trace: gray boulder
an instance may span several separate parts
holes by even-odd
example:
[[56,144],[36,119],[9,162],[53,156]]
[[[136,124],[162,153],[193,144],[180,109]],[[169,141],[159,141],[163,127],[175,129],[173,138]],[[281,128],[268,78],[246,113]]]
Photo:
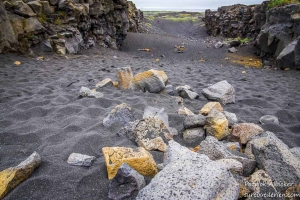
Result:
[[170,163],[179,160],[186,160],[184,159],[191,160],[197,160],[202,158],[201,155],[192,151],[186,147],[181,145],[173,140],[170,140],[168,143],[167,149],[165,153],[164,160],[164,166],[166,166]]
[[[267,132],[249,142],[248,143],[245,152],[249,157],[256,159],[258,168],[265,170],[267,174],[271,177],[273,181],[275,181],[280,184],[289,183],[300,183],[300,159],[295,156],[291,151],[288,146],[275,136],[275,133]],[[288,188],[284,185],[275,185],[276,189],[281,192],[284,192]]]
[[71,54],[75,54],[79,52],[83,43],[83,39],[81,34],[79,30],[75,29],[71,29],[67,32],[63,33],[60,34],[64,36],[65,36],[65,45],[67,52],[67,53]]
[[185,119],[183,125],[185,129],[195,128],[199,127],[203,127],[205,125],[206,121],[206,117],[200,114],[198,115],[188,115]]
[[18,44],[18,42],[14,33],[14,31],[9,19],[9,18],[5,9],[3,1],[0,1],[0,28],[1,26],[0,33],[0,53],[2,53],[7,50]]
[[10,22],[13,29],[15,38],[18,39],[20,36],[21,38],[24,33],[24,24],[25,18],[18,15],[12,14],[10,14],[9,17]]
[[109,187],[109,191],[108,196],[110,199],[119,200],[123,199],[127,197],[131,197],[136,196],[138,191],[145,187],[146,183],[144,177],[135,170],[130,167],[127,163],[123,163],[118,170],[118,171],[116,175],[110,182]]
[[289,68],[294,68],[295,64],[295,48],[298,42],[298,40],[295,40],[293,41],[285,47],[277,57],[276,60],[276,65],[277,67],[282,69]]
[[81,87],[81,88],[78,95],[80,98],[85,97],[92,97],[99,98],[103,97],[103,94],[102,93],[93,91],[86,87]]
[[234,47],[232,47],[228,49],[228,52],[232,53],[236,53],[238,50]]
[[24,17],[34,17],[38,15],[34,12],[33,11],[27,4],[22,1],[17,1],[16,6],[14,11],[15,13]]
[[238,123],[238,121],[237,117],[235,113],[232,113],[225,111],[222,113],[224,114],[228,121],[228,125],[231,126],[232,126]]
[[76,166],[81,166],[90,167],[92,164],[95,159],[96,161],[96,157],[92,156],[85,155],[77,153],[71,153],[67,161],[68,163],[68,164]]
[[157,108],[149,106],[146,106],[144,110],[143,119],[150,117],[155,117],[163,121],[166,126],[169,127],[168,115],[165,111],[164,108]]
[[173,96],[175,95],[175,89],[173,85],[168,85],[163,89],[165,90],[161,91],[161,94],[167,94]]
[[154,70],[156,69],[150,69],[152,70],[145,71],[140,73],[136,75],[132,78],[131,83],[132,83],[134,88],[139,89],[145,91],[143,92],[147,91],[151,93],[159,93],[164,90],[166,84],[168,80],[168,78],[164,71]]
[[133,140],[137,143],[139,147],[143,147],[147,150],[158,150],[164,152],[166,151],[167,147],[166,142],[173,139],[173,135],[171,131],[170,131],[162,120],[155,117],[148,117],[148,118],[137,120],[131,123],[127,126],[120,130],[118,133],[119,136],[123,136],[127,137],[132,140]]
[[235,103],[235,91],[232,85],[231,85],[225,80],[212,85],[207,88],[203,89],[202,93],[206,98],[210,100],[217,101],[223,104],[234,103]]
[[103,123],[104,127],[110,127],[118,124],[123,126],[126,125],[128,125],[130,121],[131,122],[135,120],[132,110],[127,104],[123,103],[119,105],[118,105],[111,111],[107,117],[103,119]]
[[266,116],[262,116],[259,120],[261,124],[275,124],[279,125],[279,121],[277,117],[272,115],[264,115]]
[[[174,199],[198,199],[202,200],[213,199],[237,199],[239,192],[239,185],[231,174],[230,170],[238,171],[242,168],[241,163],[234,160],[227,160],[211,161],[207,156],[198,154],[189,150],[184,147],[176,147],[180,144],[176,144],[175,150],[172,149],[175,147],[169,147],[167,151],[172,151],[173,157],[167,165],[153,178],[149,184],[140,191],[136,199],[153,199],[157,200]],[[178,153],[178,155],[174,155],[174,154]]]
[[38,18],[30,17],[32,18],[28,18],[24,20],[24,31],[28,33],[31,32],[38,33],[42,31],[45,31],[46,30],[42,25],[37,19]]
[[223,43],[222,42],[218,42],[215,44],[215,48],[217,48],[217,49],[222,47],[223,45]]
[[187,143],[192,144],[196,144],[196,143],[198,144],[205,139],[205,132],[204,128],[194,128],[190,129],[186,129],[183,133],[183,140]]
[[75,10],[74,1],[72,0],[59,0],[58,4],[58,8],[61,10],[71,10],[71,11]]
[[179,96],[183,98],[195,99],[199,97],[199,95],[195,92],[188,90],[181,90],[179,91],[178,92]]
[[199,97],[199,96],[195,91],[194,93],[189,85],[184,85],[186,86],[180,86],[176,87],[176,91],[177,91],[180,97],[184,98],[195,99]]
[[300,147],[295,147],[289,150],[294,154],[295,158],[296,156],[299,160],[300,158]]
[[38,16],[41,15],[42,11],[42,4],[38,1],[30,1],[32,2],[28,2],[27,4]]
[[220,142],[215,138],[210,136],[208,136],[205,140],[200,143],[200,148],[198,152],[200,154],[204,154],[213,160],[226,159],[234,159],[242,163],[243,165],[243,175],[245,176],[249,176],[254,170],[256,166],[256,161],[247,157],[245,154],[237,152],[238,151],[233,151],[227,148],[227,146]]
[[65,46],[66,42],[65,39],[51,39],[50,41],[51,47],[55,53],[59,54],[64,55],[67,53],[66,44]]
[[49,2],[50,1],[40,1],[40,3],[41,3],[43,8],[43,12],[47,15],[50,15],[54,13],[55,11],[55,7],[50,5]]

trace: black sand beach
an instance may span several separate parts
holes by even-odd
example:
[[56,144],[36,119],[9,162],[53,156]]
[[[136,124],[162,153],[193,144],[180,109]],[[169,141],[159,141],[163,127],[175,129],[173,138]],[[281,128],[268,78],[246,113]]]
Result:
[[[108,199],[108,184],[107,173],[101,148],[115,146],[133,147],[137,145],[128,139],[117,136],[118,127],[108,129],[104,128],[102,121],[115,106],[124,102],[132,108],[136,119],[142,118],[145,106],[152,106],[165,109],[168,113],[170,125],[178,130],[179,136],[175,136],[175,141],[184,144],[181,138],[184,117],[178,114],[178,105],[171,96],[130,90],[124,91],[114,88],[100,89],[105,97],[99,99],[91,98],[78,98],[78,93],[82,85],[93,89],[97,83],[105,78],[110,78],[116,81],[116,69],[130,65],[134,74],[151,69],[164,70],[168,76],[170,84],[176,86],[189,84],[201,97],[196,100],[190,100],[184,99],[185,106],[196,114],[208,101],[200,92],[209,85],[226,79],[236,89],[236,103],[223,106],[224,110],[235,113],[240,121],[259,124],[259,117],[266,115],[274,115],[279,118],[280,125],[261,125],[264,130],[273,132],[286,144],[290,147],[300,146],[300,71],[292,70],[286,71],[266,70],[243,66],[225,59],[233,55],[227,53],[228,48],[224,47],[219,49],[214,48],[214,43],[210,44],[206,42],[208,36],[205,32],[205,28],[191,22],[171,22],[167,20],[160,20],[158,24],[153,24],[161,33],[129,33],[120,52],[98,47],[87,50],[82,50],[80,54],[63,57],[43,54],[36,52],[36,57],[31,57],[16,55],[0,55],[0,171],[17,165],[35,151],[41,155],[42,163],[38,169],[24,182],[11,191],[4,199],[18,200],[31,199]],[[68,156],[73,152],[96,156],[97,159],[90,168],[71,166],[67,162]],[[254,57],[254,50],[252,46],[239,47],[237,54],[246,57]],[[174,53],[174,46],[184,44],[186,49],[184,53]],[[157,152],[151,152],[158,163],[162,162],[163,153]],[[144,48],[150,48],[151,52],[137,51]],[[44,56],[46,60],[36,60],[40,56]],[[14,61],[20,61],[21,65],[15,66]],[[217,41],[218,37],[211,40]]]

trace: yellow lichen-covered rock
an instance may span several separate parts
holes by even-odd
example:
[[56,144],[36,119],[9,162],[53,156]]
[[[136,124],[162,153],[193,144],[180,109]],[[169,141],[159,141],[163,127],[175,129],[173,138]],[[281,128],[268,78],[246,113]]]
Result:
[[168,80],[168,78],[164,71],[160,71],[151,69],[151,70],[146,71],[138,74],[134,76],[131,82],[135,88],[140,89],[144,91],[147,91],[151,93],[158,93],[162,91],[165,87],[165,85]]
[[40,157],[35,151],[33,154],[24,161],[19,164],[18,166],[9,168],[4,170],[0,172],[0,199],[4,198],[5,195],[22,182],[26,180],[31,174],[34,170],[36,168],[40,165],[41,161]]
[[113,82],[113,86],[117,88],[118,86],[118,82]]
[[151,154],[143,148],[141,147],[136,148],[114,147],[103,147],[102,150],[107,168],[108,176],[109,179],[112,179],[116,174],[119,168],[122,164],[123,163],[127,163],[130,167],[134,169],[141,174],[145,176],[154,177],[157,173],[158,172],[156,164]]
[[206,119],[206,131],[207,135],[213,136],[219,140],[221,140],[225,138],[229,133],[228,128],[228,121],[225,115],[221,113],[221,112],[214,108],[213,108]]
[[151,69],[150,71],[151,71],[162,79],[165,84],[167,84],[168,80],[168,78],[165,72],[164,71]]
[[213,108],[214,108],[220,111],[221,112],[223,112],[223,109],[220,103],[218,102],[210,102],[206,104],[205,104],[199,112],[200,114],[204,115],[208,115],[212,109]]
[[290,187],[286,190],[285,194],[288,200],[299,200],[300,194],[300,184],[296,184],[298,185],[294,185]]
[[132,71],[130,66],[127,67],[119,68],[118,67],[117,71],[118,87],[122,89],[130,89],[131,87],[131,80],[133,76]]

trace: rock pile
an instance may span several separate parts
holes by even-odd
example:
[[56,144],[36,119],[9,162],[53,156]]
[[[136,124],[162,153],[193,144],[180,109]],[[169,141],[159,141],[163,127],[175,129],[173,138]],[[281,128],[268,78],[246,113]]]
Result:
[[92,46],[97,42],[102,46],[117,49],[121,46],[126,36],[127,31],[138,31],[138,24],[143,16],[142,12],[136,9],[135,4],[129,1],[105,0],[96,1],[92,0],[82,0],[78,1],[74,0],[54,0],[14,1],[9,0],[0,2],[0,9],[1,15],[0,24],[2,29],[0,31],[0,53],[7,51],[19,51],[23,53],[27,52],[31,47],[42,43],[42,47],[44,51],[54,51],[59,54],[76,53],[82,48],[88,48]]
[[[267,194],[290,193],[294,194],[300,181],[300,170],[299,148],[290,149],[272,133],[266,132],[258,125],[251,123],[239,123],[235,113],[225,112],[221,104],[234,103],[235,95],[233,87],[224,80],[209,87],[211,93],[216,93],[218,102],[209,102],[201,108],[197,115],[183,105],[183,98],[176,96],[174,100],[180,102],[181,110],[185,116],[182,134],[174,134],[173,129],[169,127],[168,116],[164,109],[147,106],[144,111],[143,119],[129,122],[117,133],[121,137],[125,137],[136,142],[138,148],[116,147],[103,147],[103,152],[107,168],[109,179],[112,179],[109,194],[110,199],[124,199],[126,195],[138,199],[207,199],[211,198],[242,199],[252,195]],[[158,151],[164,152],[163,163],[157,164],[148,151]],[[123,111],[114,109],[114,114],[120,122],[124,121]],[[189,149],[174,141],[181,136],[185,145],[196,147]],[[142,184],[144,180],[141,175],[153,177],[149,185]],[[177,87],[177,91],[192,89],[186,85]],[[266,120],[260,119],[265,123],[274,120],[267,116]],[[127,166],[121,166],[124,162]],[[150,82],[155,86],[155,82]]]

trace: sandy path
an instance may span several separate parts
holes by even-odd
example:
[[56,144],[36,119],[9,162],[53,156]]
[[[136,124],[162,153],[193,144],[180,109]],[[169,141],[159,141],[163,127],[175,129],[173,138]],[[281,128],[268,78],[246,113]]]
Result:
[[[97,48],[81,52],[85,55],[64,57],[46,56],[46,61],[39,61],[35,58],[13,55],[0,55],[0,171],[9,167],[17,165],[35,150],[41,155],[43,161],[41,165],[28,180],[24,182],[7,195],[5,199],[107,199],[108,185],[107,174],[101,150],[104,146],[136,146],[132,141],[116,136],[116,129],[105,129],[101,122],[115,106],[124,102],[133,108],[134,114],[137,119],[141,118],[146,105],[165,108],[169,115],[170,125],[174,127],[181,133],[184,118],[177,114],[178,107],[170,96],[146,93],[138,91],[122,91],[115,89],[103,89],[104,97],[99,99],[87,98],[78,99],[77,95],[81,86],[93,87],[97,82],[107,77],[116,80],[115,74],[116,68],[131,65],[134,74],[153,68],[161,69],[166,72],[173,86],[188,84],[200,94],[202,89],[221,80],[226,80],[236,88],[236,103],[224,106],[224,110],[236,113],[240,122],[250,122],[257,123],[260,117],[267,114],[275,115],[279,118],[280,126],[274,125],[262,126],[266,130],[272,131],[290,147],[300,146],[300,71],[269,71],[252,68],[247,69],[243,67],[231,64],[221,63],[226,56],[226,49],[205,48],[204,37],[194,41],[187,37],[169,36],[157,34],[129,34],[123,46],[123,51],[114,51],[101,48]],[[89,168],[76,167],[68,165],[66,161],[69,155],[74,152],[96,156],[98,160]],[[208,102],[201,94],[199,100],[185,100],[185,106],[197,113],[204,104]],[[172,48],[183,41],[186,45],[186,52],[181,54],[175,53]],[[162,153],[152,152],[157,162],[162,162]],[[152,48],[152,53],[137,51],[138,48]],[[22,61],[20,66],[13,66],[16,60]],[[207,62],[198,62],[201,57],[205,58]],[[183,144],[180,136],[174,139]],[[168,34],[173,36],[175,31]],[[159,63],[154,60],[160,58]],[[246,70],[246,74],[241,73]]]

